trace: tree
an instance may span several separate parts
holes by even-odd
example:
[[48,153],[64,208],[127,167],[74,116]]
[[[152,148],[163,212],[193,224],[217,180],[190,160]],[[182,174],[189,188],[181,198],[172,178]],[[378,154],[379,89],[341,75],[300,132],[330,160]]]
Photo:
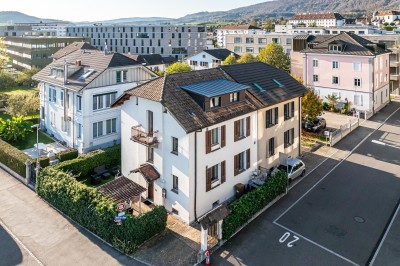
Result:
[[5,71],[1,71],[0,69],[0,91],[3,90],[8,90],[12,88],[16,85],[15,79],[9,74]]
[[33,80],[32,78],[33,76],[34,75],[39,72],[39,69],[35,67],[32,68],[23,70],[21,74],[17,77],[16,82],[19,86],[27,86],[36,87],[38,84],[38,82]]
[[166,68],[165,72],[163,73],[168,74],[179,73],[192,71],[192,68],[188,65],[184,63],[179,62],[175,62],[177,63],[172,64]]
[[249,24],[249,25],[257,27],[258,25],[258,18],[257,20],[256,18],[252,20]]
[[0,68],[4,66],[7,62],[8,61],[8,57],[6,51],[6,46],[4,42],[4,38],[2,37],[0,37]]
[[31,127],[32,127],[33,123],[29,121],[24,121],[22,116],[17,116],[19,117],[13,117],[12,119],[8,119],[6,120],[0,119],[0,138],[1,138],[6,141],[10,142],[23,141],[25,138],[26,134],[33,131]]
[[287,72],[290,72],[290,60],[288,56],[284,51],[282,46],[274,42],[270,42],[264,49],[262,49],[257,57],[257,60],[271,65],[279,69],[283,70]]
[[245,53],[245,54],[241,56],[239,60],[237,60],[237,63],[249,63],[258,61],[255,59],[257,58],[255,58],[249,53]]
[[12,116],[24,116],[33,115],[37,114],[38,111],[40,106],[39,98],[35,94],[31,93],[19,93],[17,94],[11,94],[8,99],[7,102],[7,106],[5,111]]
[[223,62],[222,60],[222,65],[227,65],[236,64],[237,62],[236,57],[232,55],[229,55]]
[[310,121],[314,121],[315,120],[317,116],[321,114],[323,110],[323,105],[322,101],[312,88],[308,88],[308,92],[307,93],[302,99],[301,105],[302,109],[302,114],[301,112],[302,120],[302,121],[306,121],[306,120]]
[[272,20],[271,19],[267,19],[266,21],[265,19],[263,26],[262,26],[263,28],[269,30],[267,31],[273,32],[275,28],[275,27]]
[[338,100],[339,100],[339,97],[335,95],[331,94],[333,95],[327,94],[329,95],[325,96],[325,100],[326,98],[328,102],[328,106],[330,111],[334,111]]

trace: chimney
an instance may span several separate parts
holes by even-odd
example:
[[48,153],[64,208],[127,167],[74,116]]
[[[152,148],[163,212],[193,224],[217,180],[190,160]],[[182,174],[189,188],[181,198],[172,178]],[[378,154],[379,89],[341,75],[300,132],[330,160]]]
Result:
[[81,60],[76,60],[76,66],[81,66]]

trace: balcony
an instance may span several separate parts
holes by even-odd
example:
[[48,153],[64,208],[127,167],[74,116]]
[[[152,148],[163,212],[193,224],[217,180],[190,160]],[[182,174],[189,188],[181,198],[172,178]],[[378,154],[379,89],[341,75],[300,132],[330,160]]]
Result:
[[391,59],[390,63],[390,67],[395,67],[396,68],[400,66],[400,62],[396,61],[392,61]]
[[399,74],[390,74],[390,80],[393,81],[399,81]]
[[136,125],[138,126],[133,126],[131,129],[131,140],[133,141],[149,147],[157,147],[159,142],[158,141],[158,131],[144,132],[146,131],[141,130],[141,125]]

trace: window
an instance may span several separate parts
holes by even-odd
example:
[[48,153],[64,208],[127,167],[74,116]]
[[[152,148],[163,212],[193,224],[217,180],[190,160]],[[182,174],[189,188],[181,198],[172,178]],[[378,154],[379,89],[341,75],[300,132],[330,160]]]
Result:
[[205,67],[209,68],[208,67],[208,62],[205,62],[201,61],[200,64],[200,66]]
[[338,69],[339,67],[339,62],[337,61],[332,61],[332,68],[334,69]]
[[335,76],[333,76],[332,79],[332,84],[339,84],[339,77]]
[[353,70],[357,72],[360,72],[361,70],[361,62],[353,62]]
[[230,102],[235,102],[239,101],[239,92],[233,92],[235,93],[230,93]]
[[281,39],[279,38],[272,38],[272,42],[279,44],[281,43]]
[[77,111],[80,112],[82,111],[82,96],[79,96],[78,94],[77,99]]
[[265,38],[258,38],[258,43],[261,44],[267,44],[267,39]]
[[109,134],[116,133],[116,118],[112,119],[106,120],[106,134]]
[[290,129],[284,132],[284,147],[286,148],[292,145],[293,145],[294,141],[294,128],[293,128],[291,129]]
[[121,71],[116,71],[116,82],[119,83],[126,82],[127,80],[127,71],[125,70]]
[[362,95],[354,95],[354,104],[358,106],[363,106],[363,99]]
[[172,153],[173,153],[177,155],[178,155],[178,139],[174,137],[172,137]]
[[354,86],[356,87],[360,87],[361,85],[361,79],[359,78],[354,78]]
[[152,147],[147,147],[147,162],[153,163],[154,161],[154,148]]
[[287,46],[288,45],[292,44],[292,39],[291,38],[287,38],[286,41]]
[[222,106],[221,105],[221,97],[213,97],[212,99],[211,97],[210,106],[211,108],[218,107]]
[[254,38],[250,37],[251,38],[246,38],[246,43],[254,43]]
[[254,48],[252,47],[246,47],[246,53],[253,53],[254,52]]
[[249,168],[250,168],[250,149],[247,150],[238,154],[234,156],[234,174],[235,176]]
[[103,136],[103,121],[98,122],[94,123],[93,124],[93,138],[95,138]]
[[275,154],[275,138],[271,138],[268,140],[267,157],[269,157],[274,156]]
[[242,51],[242,47],[240,46],[234,46],[234,52],[241,53]]
[[217,164],[211,167],[211,183],[214,183],[219,181],[219,164]]
[[266,128],[272,127],[273,126],[277,124],[278,124],[278,107],[271,109],[266,111]]
[[64,106],[64,93],[65,92],[61,91],[60,96],[60,104],[63,108]]
[[241,43],[241,37],[235,37],[234,39],[234,43]]
[[172,213],[176,215],[179,215],[179,211],[174,208],[172,208]]
[[82,138],[82,125],[79,123],[77,123],[77,138],[80,139]]
[[100,96],[93,96],[93,110],[97,110],[105,108],[104,107],[103,95],[98,95]]
[[56,103],[57,97],[56,98],[57,93],[55,89],[51,88],[49,88],[49,101],[52,102]]
[[214,146],[219,144],[219,128],[215,128],[211,130],[211,146]]
[[284,119],[287,120],[294,117],[294,101],[291,102],[284,105]]
[[173,181],[172,179],[173,182],[172,191],[178,194],[179,189],[178,186],[178,184],[179,180],[178,182],[178,177],[174,175],[172,177]]
[[312,63],[313,61],[313,67],[318,67],[318,60],[317,59],[313,59]]
[[93,110],[97,110],[107,108],[109,108],[116,98],[116,92],[114,92],[112,93],[105,94],[99,95],[94,95],[93,98]]
[[313,76],[313,80],[314,82],[318,82],[318,75],[314,74]]
[[329,45],[329,51],[341,51],[342,49],[343,48],[339,45]]

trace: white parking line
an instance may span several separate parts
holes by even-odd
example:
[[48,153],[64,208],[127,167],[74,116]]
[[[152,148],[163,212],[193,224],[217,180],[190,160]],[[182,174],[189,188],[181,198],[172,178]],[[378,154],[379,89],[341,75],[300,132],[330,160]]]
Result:
[[273,223],[278,226],[290,232],[295,235],[300,237],[305,240],[332,254],[354,265],[358,266],[359,264],[356,263],[329,249],[311,240],[284,226],[274,221]]
[[370,265],[373,265],[382,246],[391,228],[393,223],[399,212],[400,208],[400,204],[399,204],[395,213],[388,227],[387,228],[385,233],[374,255],[370,263]]
[[304,194],[287,209],[280,215],[273,221],[275,222],[277,221],[290,210],[312,190],[321,182],[332,172],[341,164],[348,159],[349,156],[361,145],[373,134],[381,128],[387,121],[389,119],[397,112],[400,110],[400,107],[390,114],[390,115],[374,130],[370,133],[352,149],[341,161],[337,164],[324,176],[316,183]]
[[15,236],[7,226],[3,223],[1,219],[0,220],[0,226],[4,228],[7,233],[25,250],[40,266],[44,266],[44,265],[29,249]]

